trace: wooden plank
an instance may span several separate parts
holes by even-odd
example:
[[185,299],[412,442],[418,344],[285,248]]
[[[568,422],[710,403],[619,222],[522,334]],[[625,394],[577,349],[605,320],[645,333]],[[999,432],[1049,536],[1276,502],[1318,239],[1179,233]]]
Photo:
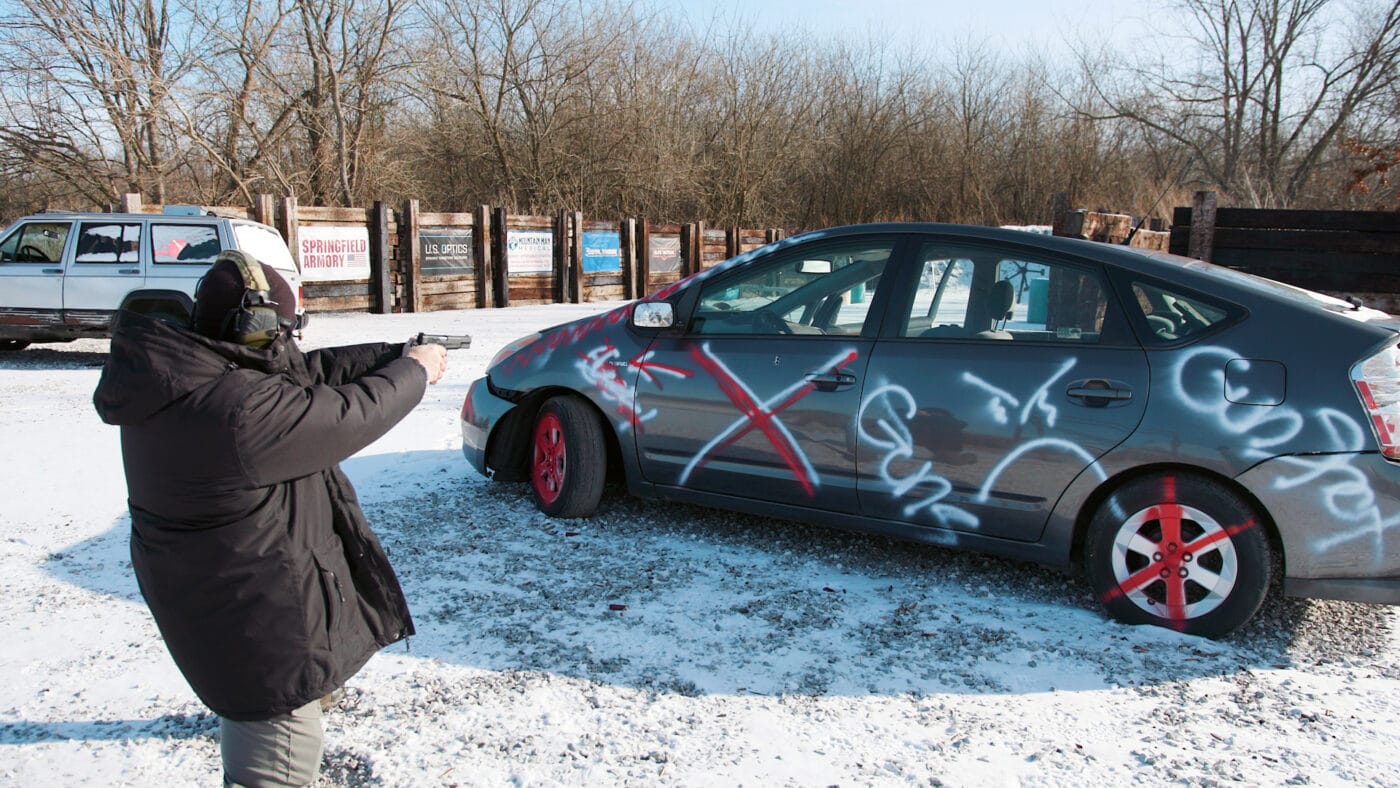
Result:
[[1357,231],[1400,234],[1400,212],[1375,211],[1305,210],[1286,210],[1223,208],[1217,211],[1216,226],[1235,228],[1346,231]]
[[374,295],[369,281],[364,280],[356,281],[330,282],[323,283],[321,282],[303,283],[303,293],[305,298],[310,299],[333,297],[340,297],[352,295],[369,298]]
[[1400,256],[1400,234],[1384,233],[1364,233],[1352,231],[1289,230],[1245,229],[1217,228],[1214,247],[1218,252],[1227,249],[1270,250],[1292,252],[1296,251],[1353,252],[1371,254],[1386,254]]
[[476,308],[476,291],[440,294],[425,294],[423,298],[424,311],[435,311],[471,309]]
[[1400,274],[1400,260],[1393,256],[1358,253],[1342,253],[1307,251],[1289,255],[1279,255],[1267,250],[1251,249],[1221,249],[1218,264],[1241,268],[1251,272],[1276,271],[1328,272],[1337,276],[1354,274],[1359,276]]
[[419,285],[419,290],[424,296],[463,293],[474,293],[478,291],[476,277],[453,277],[451,278],[425,278]]
[[1214,192],[1199,191],[1194,194],[1187,256],[1211,262],[1217,241],[1215,236],[1217,207],[1217,198]]
[[298,206],[296,218],[299,223],[312,223],[316,222],[366,225],[370,220],[370,211],[364,208],[327,207],[320,206]]
[[505,229],[551,230],[553,225],[553,218],[549,216],[521,215],[505,215]]
[[585,275],[584,287],[594,288],[608,286],[617,286],[622,287],[625,283],[625,278],[621,273],[612,272],[608,273],[592,273]]
[[419,217],[420,227],[469,228],[474,227],[474,214],[467,212],[420,212]]
[[318,312],[349,311],[363,312],[368,311],[371,301],[370,296],[353,296],[330,298],[307,299],[305,303],[306,311],[314,313]]

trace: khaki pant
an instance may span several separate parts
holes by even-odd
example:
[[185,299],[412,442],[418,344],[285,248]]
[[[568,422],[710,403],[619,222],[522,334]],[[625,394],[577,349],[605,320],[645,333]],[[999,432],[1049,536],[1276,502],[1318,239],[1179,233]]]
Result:
[[266,788],[311,785],[318,776],[323,747],[322,702],[317,700],[286,714],[262,721],[243,722],[220,718],[220,737],[225,786],[240,788]]

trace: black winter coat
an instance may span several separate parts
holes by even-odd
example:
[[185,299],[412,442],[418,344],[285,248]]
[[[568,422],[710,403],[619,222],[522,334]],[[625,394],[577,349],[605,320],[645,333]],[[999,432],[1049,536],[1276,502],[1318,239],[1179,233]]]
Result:
[[293,710],[341,686],[380,648],[414,633],[403,591],[338,464],[385,433],[421,400],[428,380],[422,365],[402,356],[402,345],[373,344],[301,353],[287,337],[260,351],[212,339],[131,313],[121,313],[93,402],[101,418],[119,426],[132,522],[131,555],[139,586],[174,660],[200,699],[218,715],[235,720],[262,720]]

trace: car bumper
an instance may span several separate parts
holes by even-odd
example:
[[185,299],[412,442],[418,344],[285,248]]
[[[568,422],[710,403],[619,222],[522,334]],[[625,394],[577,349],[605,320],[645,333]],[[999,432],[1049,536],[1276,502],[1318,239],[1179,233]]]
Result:
[[487,476],[491,475],[487,460],[488,445],[494,428],[509,411],[514,408],[515,404],[492,393],[487,380],[484,376],[471,383],[461,414],[462,449],[464,456],[477,471]]
[[1400,465],[1389,462],[1375,452],[1282,456],[1263,462],[1237,478],[1264,505],[1276,524],[1285,557],[1285,591],[1288,595],[1392,604],[1400,604]]

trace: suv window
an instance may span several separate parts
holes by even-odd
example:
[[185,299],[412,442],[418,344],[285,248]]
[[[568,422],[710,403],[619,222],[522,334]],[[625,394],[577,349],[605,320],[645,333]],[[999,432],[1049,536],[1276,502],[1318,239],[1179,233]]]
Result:
[[773,261],[743,275],[719,280],[703,289],[690,327],[694,334],[815,334],[860,335],[877,283],[893,251],[894,240],[870,242],[834,244],[830,247],[804,250],[799,254],[778,255]]
[[151,224],[153,260],[156,264],[212,264],[216,260],[221,248],[216,226],[199,224]]
[[263,225],[234,223],[233,228],[238,248],[250,254],[261,263],[284,270],[299,270],[285,242],[277,231]]
[[137,223],[126,223],[105,222],[101,223],[82,223],[74,261],[79,264],[101,264],[136,263],[139,259],[139,244],[141,236],[141,225]]
[[65,222],[31,222],[23,225],[0,242],[0,262],[59,263],[69,230],[69,224]]

